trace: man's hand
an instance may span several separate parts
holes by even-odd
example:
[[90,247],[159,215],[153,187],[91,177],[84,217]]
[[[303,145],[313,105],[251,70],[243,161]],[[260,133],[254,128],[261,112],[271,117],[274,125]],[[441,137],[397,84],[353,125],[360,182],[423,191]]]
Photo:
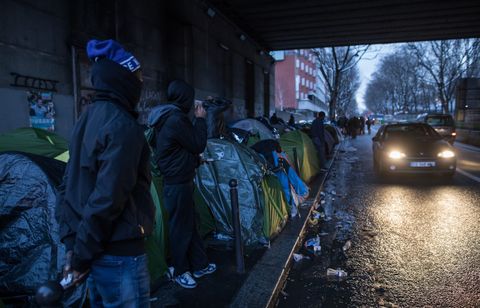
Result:
[[63,267],[63,276],[65,279],[68,275],[68,274],[72,272],[71,264],[73,253],[74,252],[70,250],[68,251],[67,252],[65,258],[65,264]]
[[196,104],[195,107],[195,117],[200,118],[205,118],[206,116],[206,111],[202,104]]
[[88,276],[89,270],[86,271],[82,273],[76,271],[72,269],[71,262],[73,255],[73,251],[68,251],[66,254],[65,260],[65,264],[63,268],[63,278],[61,282],[60,283],[64,289],[69,289],[67,288],[73,287],[83,282],[86,277]]
[[91,270],[88,270],[82,273],[76,272],[78,271],[73,271],[73,280],[72,284],[75,285],[81,284],[87,277],[90,271]]

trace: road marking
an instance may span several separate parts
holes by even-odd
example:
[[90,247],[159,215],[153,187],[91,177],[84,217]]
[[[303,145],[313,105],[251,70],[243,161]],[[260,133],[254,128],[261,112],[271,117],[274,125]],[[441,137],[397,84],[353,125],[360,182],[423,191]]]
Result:
[[456,168],[456,171],[465,176],[475,181],[480,183],[480,177],[475,176],[459,168]]

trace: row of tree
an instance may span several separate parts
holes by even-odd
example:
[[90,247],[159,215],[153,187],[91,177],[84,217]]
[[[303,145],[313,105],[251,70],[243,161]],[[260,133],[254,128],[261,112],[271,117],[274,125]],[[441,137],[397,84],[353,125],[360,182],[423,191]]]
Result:
[[[456,83],[459,78],[470,77],[480,77],[480,39],[462,39],[456,40],[433,41],[403,44],[393,53],[383,58],[368,85],[365,94],[364,100],[369,110],[376,113],[393,114],[399,112],[417,113],[428,111],[441,111],[447,113],[453,111],[453,105]],[[325,83],[330,118],[340,115],[351,115],[357,113],[357,104],[355,95],[360,85],[360,79],[358,63],[371,46],[349,46],[315,49],[314,53],[317,58],[317,65]]]
[[448,113],[453,112],[456,86],[458,78],[480,77],[480,39],[463,39],[461,40],[454,40],[434,41],[404,44],[393,53],[383,58],[378,69],[374,74],[367,87],[364,98],[367,107],[371,112],[390,114],[398,113],[441,112]]

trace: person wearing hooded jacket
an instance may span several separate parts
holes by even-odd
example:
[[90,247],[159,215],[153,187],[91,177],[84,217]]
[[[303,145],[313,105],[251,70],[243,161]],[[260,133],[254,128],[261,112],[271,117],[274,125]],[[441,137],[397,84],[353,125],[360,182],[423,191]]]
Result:
[[155,210],[150,193],[151,178],[149,161],[150,151],[143,134],[143,129],[137,122],[135,107],[139,101],[142,85],[140,63],[118,43],[112,40],[99,41],[92,40],[87,43],[87,54],[92,61],[91,80],[96,93],[92,104],[87,107],[74,127],[69,148],[70,157],[57,200],[56,216],[60,226],[60,236],[67,249],[67,263],[64,269],[64,275],[73,274],[73,285],[88,276],[87,282],[91,307],[149,307],[150,285],[144,242],[146,237],[152,233],[154,222]]
[[209,262],[196,226],[193,195],[195,170],[200,164],[200,154],[206,149],[207,137],[206,112],[202,105],[195,105],[195,122],[191,122],[188,115],[193,106],[194,100],[194,89],[183,80],[175,80],[169,84],[167,92],[168,102],[152,109],[148,121],[148,126],[154,128],[155,136],[151,145],[154,150],[153,159],[163,177],[164,188],[163,193],[165,205],[169,215],[169,236],[171,259],[169,273],[178,284],[185,288],[195,288],[197,284],[194,278],[199,278],[216,270],[216,265]]

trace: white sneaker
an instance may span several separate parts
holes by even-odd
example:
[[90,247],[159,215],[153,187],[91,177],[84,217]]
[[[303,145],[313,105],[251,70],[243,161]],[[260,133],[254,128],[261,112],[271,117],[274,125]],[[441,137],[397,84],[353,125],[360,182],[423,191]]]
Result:
[[199,278],[207,274],[210,274],[216,271],[216,264],[212,263],[209,263],[207,267],[201,270],[195,271],[193,274],[193,275],[195,278]]
[[168,267],[166,274],[167,278],[170,280],[174,280],[174,267],[170,266],[172,267]]
[[197,285],[196,281],[195,281],[190,272],[186,272],[176,277],[175,278],[175,282],[179,284],[181,286],[185,288],[191,289],[196,287]]

